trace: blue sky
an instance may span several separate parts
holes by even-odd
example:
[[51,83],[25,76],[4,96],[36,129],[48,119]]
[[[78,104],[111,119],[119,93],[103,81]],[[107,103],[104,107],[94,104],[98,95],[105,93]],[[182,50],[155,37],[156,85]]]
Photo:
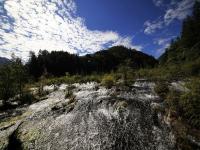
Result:
[[[120,35],[133,37],[134,44],[143,46],[143,51],[147,53],[156,57],[160,56],[172,39],[179,35],[180,35],[181,25],[182,21],[184,17],[180,19],[174,18],[172,22],[168,25],[164,26],[160,29],[156,30],[149,34],[144,32],[146,28],[145,22],[150,21],[155,21],[159,22],[166,14],[166,10],[174,9],[174,12],[182,3],[189,4],[184,1],[176,1],[176,2],[169,0],[123,0],[123,2],[120,0],[86,0],[82,1],[80,0],[76,0],[77,6],[77,14],[85,19],[85,23],[88,28],[94,30],[112,30],[119,33]],[[192,9],[190,8],[185,10],[180,12],[185,16],[190,14]]]
[[117,45],[122,45],[142,51],[156,57],[160,56],[173,38],[180,34],[181,24],[185,17],[190,14],[195,0],[113,0],[27,0],[0,0],[0,56],[10,58],[11,54],[13,53],[25,60],[28,60],[29,51],[33,51],[37,54],[40,49],[45,49],[50,51],[55,50],[62,50],[81,55],[91,53]]

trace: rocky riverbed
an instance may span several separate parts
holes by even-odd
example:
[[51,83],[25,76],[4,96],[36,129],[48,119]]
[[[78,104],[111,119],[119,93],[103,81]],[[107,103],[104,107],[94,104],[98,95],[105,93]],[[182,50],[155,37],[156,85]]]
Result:
[[168,150],[175,149],[175,143],[174,136],[170,130],[170,128],[165,122],[161,113],[155,111],[158,107],[161,108],[163,107],[162,103],[153,91],[154,83],[143,81],[139,81],[130,87],[114,87],[110,89],[103,87],[96,83],[78,84],[70,85],[72,93],[70,97],[66,98],[66,89],[68,89],[69,85],[60,85],[57,90],[53,90],[53,86],[47,86],[43,88],[51,92],[47,97],[47,99],[31,105],[22,109],[20,114],[9,118],[0,122],[0,149],[4,149],[13,150],[18,149],[49,150],[131,150]]

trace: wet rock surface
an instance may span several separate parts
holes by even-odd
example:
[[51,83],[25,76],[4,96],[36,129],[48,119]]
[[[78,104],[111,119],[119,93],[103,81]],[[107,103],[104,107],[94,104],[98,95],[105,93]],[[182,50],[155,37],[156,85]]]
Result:
[[162,120],[161,114],[155,112],[154,107],[161,104],[158,103],[158,97],[154,94],[153,89],[154,83],[140,81],[135,83],[131,88],[124,87],[107,89],[95,83],[79,84],[74,84],[73,93],[73,97],[65,98],[66,88],[69,85],[61,85],[57,91],[53,91],[49,94],[48,99],[34,104],[28,107],[23,116],[10,127],[0,130],[0,149],[17,149],[54,150],[125,150],[167,150],[174,149],[175,143],[169,128]]

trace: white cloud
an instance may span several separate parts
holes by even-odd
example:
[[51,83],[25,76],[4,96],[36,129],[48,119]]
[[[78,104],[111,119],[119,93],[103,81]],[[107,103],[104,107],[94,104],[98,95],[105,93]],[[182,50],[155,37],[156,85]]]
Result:
[[147,34],[151,34],[155,32],[157,30],[162,28],[163,26],[163,22],[160,20],[156,21],[152,21],[154,22],[146,21],[144,24],[145,28],[144,33]]
[[165,52],[166,48],[167,48],[171,45],[169,43],[165,43],[167,44],[161,46],[160,48],[156,50],[155,56],[158,57],[160,56]]
[[154,5],[158,7],[163,5],[163,0],[153,0],[153,3],[156,4]]
[[[144,24],[145,27],[144,32],[146,34],[151,34],[160,29],[161,29],[166,26],[170,25],[174,20],[178,20],[181,21],[187,17],[191,13],[193,5],[194,5],[195,1],[196,0],[176,0],[176,3],[175,0],[171,0],[170,4],[168,5],[166,10],[165,11],[164,15],[161,20],[160,18],[154,21],[146,21]],[[154,4],[157,6],[159,6],[163,4],[163,1],[161,0],[153,0]]]
[[156,44],[160,47],[156,50],[155,56],[156,54],[156,58],[157,57],[164,53],[167,47],[168,48],[170,45],[171,40],[175,38],[175,36],[170,36],[172,37],[162,38],[154,39],[154,44]]
[[122,45],[134,48],[143,48],[140,46],[133,46],[131,37],[121,37],[118,33],[110,31],[93,31],[88,29],[85,24],[83,19],[77,16],[76,15],[76,3],[72,0],[7,0],[2,2],[3,12],[0,12],[0,56],[9,57],[14,51],[16,55],[23,58],[23,59],[27,59],[29,51],[33,51],[37,53],[41,49],[46,49],[50,51],[55,50],[63,50],[67,51],[71,53],[76,53],[80,54],[91,53],[105,48],[105,46]]
[[171,8],[167,10],[164,16],[164,20],[167,25],[169,24],[176,19],[181,20],[185,19],[191,12],[192,9],[191,8],[193,7],[195,0],[184,0],[180,1],[181,2],[175,4],[175,2],[174,5],[175,5],[174,8]]
[[141,51],[142,51],[143,47],[144,46],[136,45],[132,45],[132,38],[128,37],[124,37],[126,38],[121,38],[116,42],[111,45],[113,46],[122,45],[128,48],[135,49]]
[[171,37],[163,38],[154,39],[154,44],[158,44],[156,45],[162,46],[167,44],[174,38],[176,37],[174,36]]

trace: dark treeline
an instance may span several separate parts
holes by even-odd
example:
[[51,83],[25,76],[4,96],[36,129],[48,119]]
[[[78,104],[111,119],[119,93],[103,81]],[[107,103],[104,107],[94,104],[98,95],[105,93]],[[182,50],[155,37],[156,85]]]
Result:
[[57,51],[49,52],[45,50],[39,52],[38,56],[31,52],[30,54],[30,58],[26,65],[30,74],[31,75],[36,79],[43,75],[44,74],[46,74],[54,76],[62,76],[68,73],[72,75],[74,74],[78,74],[85,75],[93,73],[104,73],[109,72],[118,68],[119,65],[130,65],[128,66],[134,69],[145,68],[149,68],[153,67],[157,64],[157,60],[153,57],[138,51],[126,48],[122,46],[116,46],[107,50],[103,50],[95,53],[93,54],[89,54],[85,56],[79,56],[72,54],[67,53],[69,52]]

